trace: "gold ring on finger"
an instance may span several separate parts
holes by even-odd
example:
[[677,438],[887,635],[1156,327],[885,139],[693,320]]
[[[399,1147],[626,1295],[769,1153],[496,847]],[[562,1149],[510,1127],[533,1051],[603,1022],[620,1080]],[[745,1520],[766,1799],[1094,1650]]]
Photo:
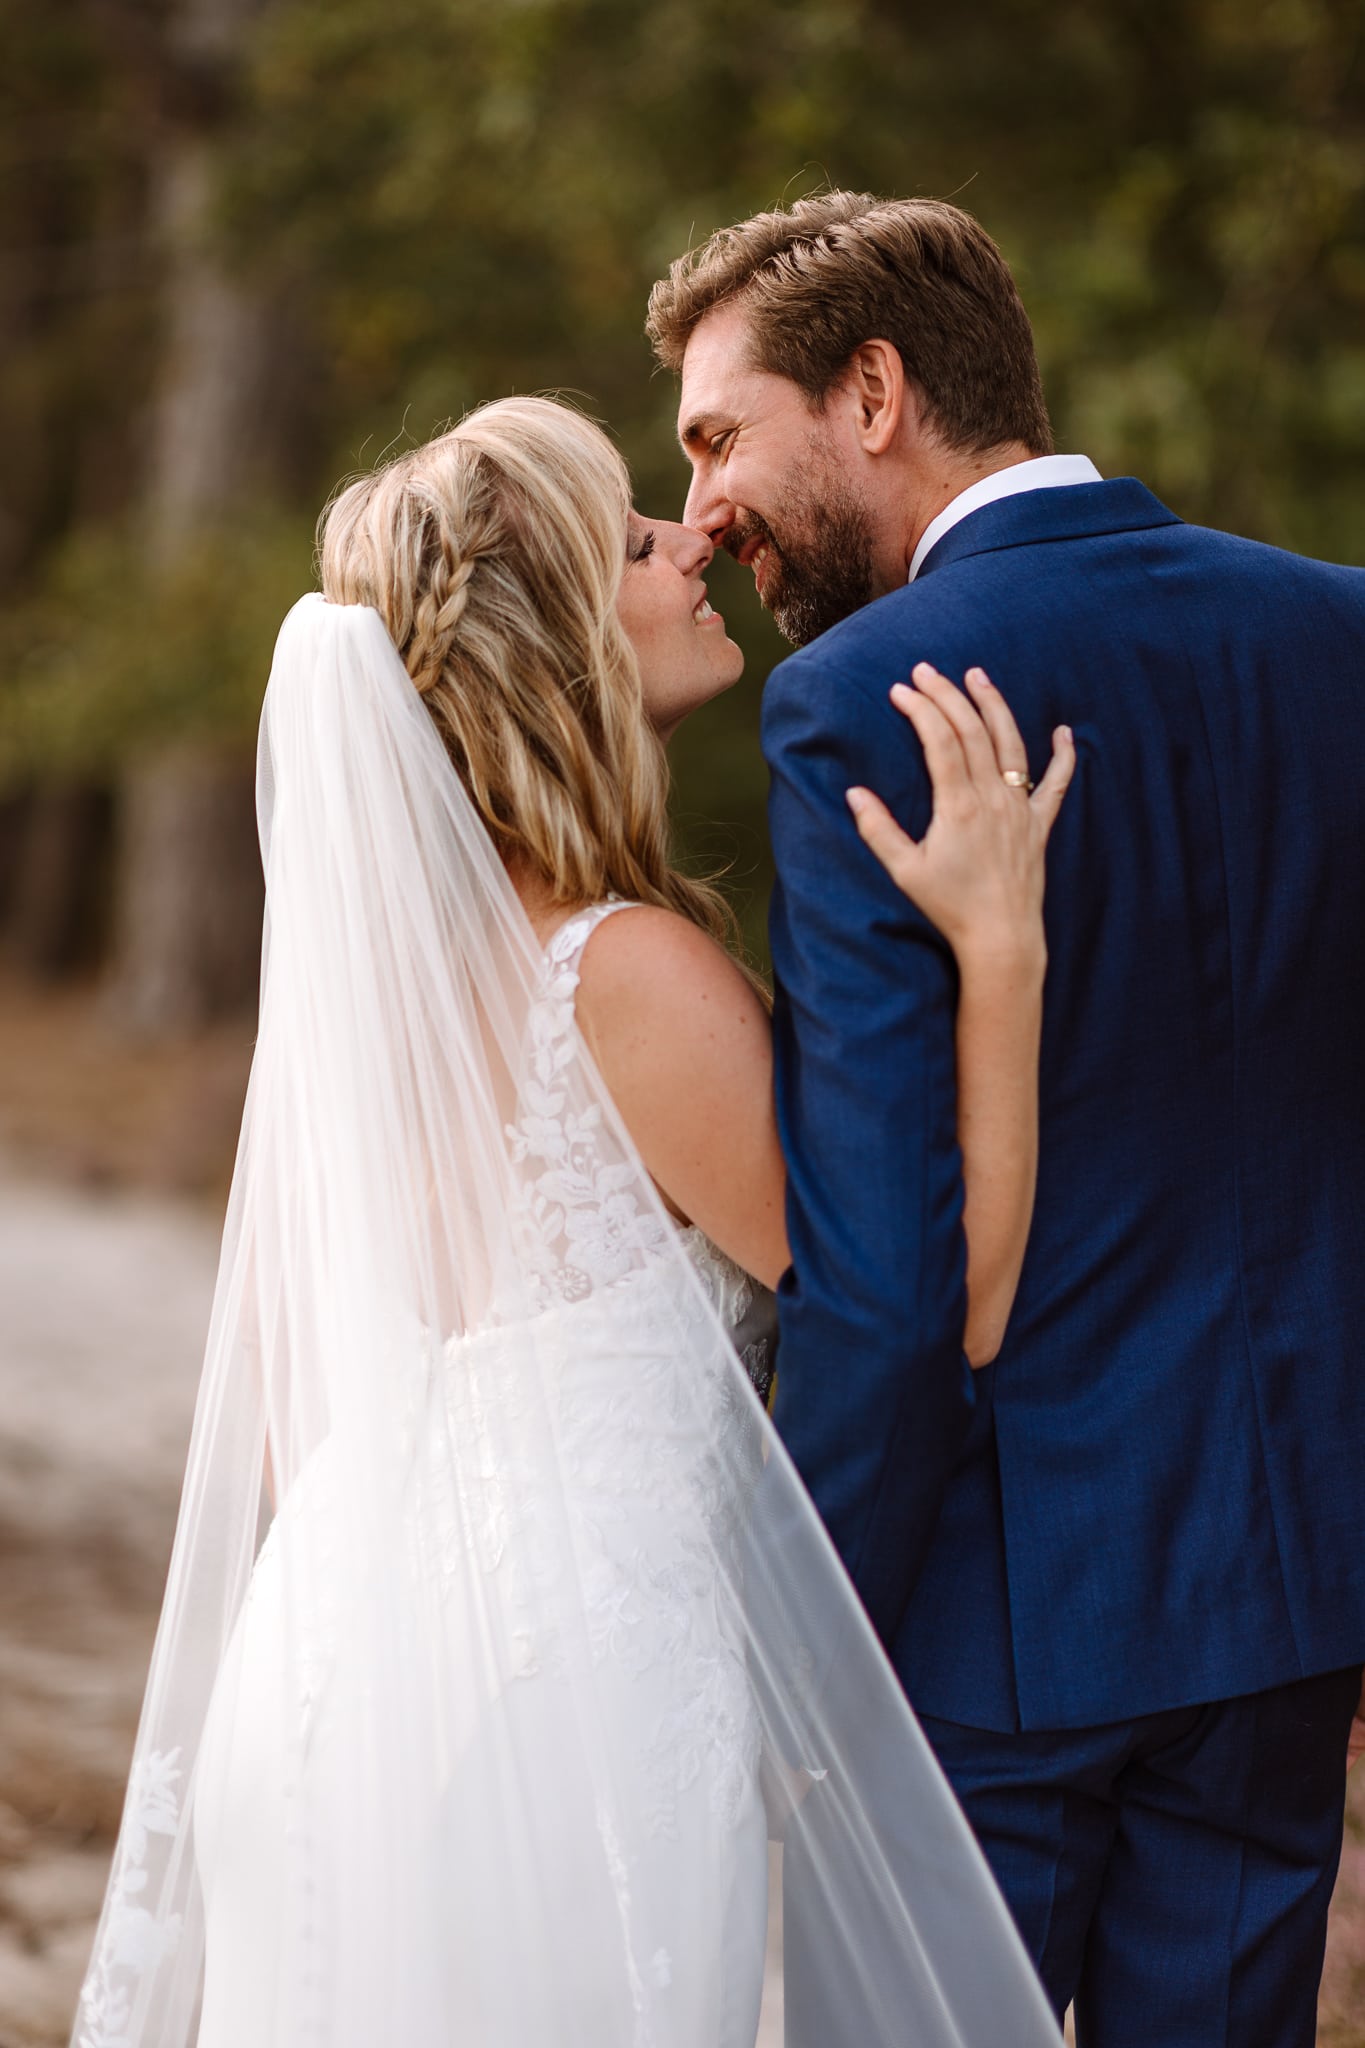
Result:
[[1026,769],[1007,769],[1002,772],[1002,779],[1008,787],[1022,790],[1027,794],[1031,794],[1035,786]]

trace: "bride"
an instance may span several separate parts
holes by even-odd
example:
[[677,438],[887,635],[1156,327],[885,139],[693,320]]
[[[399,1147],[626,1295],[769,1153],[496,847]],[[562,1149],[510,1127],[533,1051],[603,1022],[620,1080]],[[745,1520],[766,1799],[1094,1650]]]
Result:
[[[175,1548],[110,1887],[76,2026],[79,2048],[417,2048],[753,2048],[762,1999],[771,1839],[800,1850],[824,1983],[854,1986],[884,2048],[1030,2048],[1058,2037],[1002,1903],[765,1414],[786,1245],[765,1001],[732,952],[724,902],[669,862],[663,741],[686,714],[736,680],[743,660],[705,599],[706,539],[631,511],[624,465],[603,433],[563,405],[504,400],[343,491],[323,518],[321,596],[302,599],[281,628],[262,721],[259,797],[268,909],[260,1020]],[[869,792],[852,792],[857,827],[958,954],[960,1127],[967,1192],[969,1358],[991,1356],[1009,1311],[1032,1207],[1043,848],[1072,766],[1066,734],[1035,797],[999,792],[1013,721],[987,686],[968,699],[925,670],[897,699],[924,743],[936,790],[931,830],[913,847]]]

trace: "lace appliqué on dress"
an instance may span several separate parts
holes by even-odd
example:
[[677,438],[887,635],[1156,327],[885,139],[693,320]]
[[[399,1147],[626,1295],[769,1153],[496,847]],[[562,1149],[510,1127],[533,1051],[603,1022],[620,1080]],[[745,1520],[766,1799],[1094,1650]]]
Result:
[[[567,919],[546,948],[545,980],[529,1021],[529,1073],[523,1087],[524,1114],[508,1131],[515,1163],[527,1170],[518,1210],[520,1264],[541,1278],[541,1306],[587,1304],[596,1290],[611,1288],[618,1341],[625,1296],[637,1295],[636,1340],[605,1383],[574,1365],[593,1350],[591,1311],[575,1333],[565,1319],[565,1365],[558,1416],[560,1457],[574,1507],[580,1575],[595,1660],[612,1660],[638,1678],[667,1668],[670,1704],[645,1731],[653,1796],[651,1833],[672,1836],[680,1800],[706,1775],[713,1811],[728,1824],[737,1821],[757,1767],[758,1725],[743,1653],[743,1617],[725,1611],[739,1581],[733,1474],[758,1453],[754,1414],[696,1295],[678,1287],[667,1251],[680,1242],[717,1318],[730,1335],[740,1332],[762,1291],[696,1227],[675,1232],[637,1199],[638,1166],[606,1156],[598,1111],[573,1112],[571,1077],[581,1049],[574,1008],[583,951],[599,921],[627,905],[612,900]],[[743,1350],[755,1382],[767,1365],[768,1338],[758,1335]],[[709,1455],[696,1443],[699,1405],[705,1409]],[[505,1537],[506,1474],[497,1484]],[[691,1324],[696,1342],[679,1341]]]
[[508,1130],[514,1165],[530,1167],[517,1199],[522,1243],[543,1283],[543,1305],[554,1299],[573,1301],[634,1271],[641,1257],[662,1246],[665,1231],[657,1216],[642,1211],[631,1189],[637,1171],[629,1160],[604,1161],[599,1148],[600,1112],[596,1105],[572,1112],[566,1078],[579,1054],[574,1005],[582,952],[593,929],[606,916],[628,905],[612,902],[574,915],[555,933],[546,951],[545,979],[529,1019],[529,1058],[521,1090],[524,1114]]
[[164,1753],[152,1751],[135,1770],[129,1784],[118,1866],[112,1880],[102,1936],[82,1997],[82,2023],[78,2048],[122,2048],[127,2038],[137,1984],[174,1946],[180,1934],[180,1915],[158,1918],[142,1901],[148,1885],[147,1856],[150,1835],[175,1836],[178,1824],[179,1749]]

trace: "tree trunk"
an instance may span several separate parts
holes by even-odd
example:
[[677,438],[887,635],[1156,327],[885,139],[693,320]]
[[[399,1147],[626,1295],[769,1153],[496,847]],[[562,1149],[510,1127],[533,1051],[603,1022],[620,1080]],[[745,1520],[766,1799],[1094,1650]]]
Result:
[[101,950],[108,920],[112,827],[112,796],[106,785],[82,783],[41,787],[6,805],[6,829],[0,832],[0,844],[5,844],[3,905],[7,953],[30,975],[49,981],[94,964]]
[[148,759],[125,778],[119,854],[123,884],[115,936],[120,972],[109,992],[110,1011],[121,1029],[143,1038],[193,1031],[217,1017],[243,1011],[253,1000],[259,978],[263,893],[256,829],[252,763],[217,749],[188,744]]
[[[173,91],[156,179],[166,279],[166,342],[154,408],[144,514],[152,573],[171,571],[180,556],[269,491],[273,457],[270,396],[281,333],[270,290],[228,267],[216,245],[212,215],[220,141],[234,104],[234,83],[248,34],[268,0],[179,0],[172,24]],[[203,743],[155,752],[127,770],[119,794],[120,848],[109,1010],[124,1026],[148,1037],[174,1034],[250,1005],[257,987],[262,894],[255,844],[252,763],[239,752]]]

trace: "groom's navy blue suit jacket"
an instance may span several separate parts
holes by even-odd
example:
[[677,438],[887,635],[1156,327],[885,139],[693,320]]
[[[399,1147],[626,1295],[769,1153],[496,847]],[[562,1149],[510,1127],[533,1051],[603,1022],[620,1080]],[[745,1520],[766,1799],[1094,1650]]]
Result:
[[[1365,1660],[1365,571],[1329,566],[1180,522],[1133,480],[1019,494],[974,512],[937,543],[918,577],[783,662],[767,685],[763,721],[779,882],[773,908],[779,1120],[790,1167],[791,1270],[784,1281],[777,1423],[919,1709],[983,1729],[1064,1729],[1243,1694]],[[1050,845],[1037,1206],[1017,1302],[998,1362],[973,1375],[962,1357],[964,1247],[955,1124],[954,961],[858,840],[842,795],[855,782],[876,788],[918,834],[931,802],[919,743],[886,694],[922,658],[956,678],[979,662],[1008,697],[1040,775],[1056,724],[1074,726],[1079,766]]]

